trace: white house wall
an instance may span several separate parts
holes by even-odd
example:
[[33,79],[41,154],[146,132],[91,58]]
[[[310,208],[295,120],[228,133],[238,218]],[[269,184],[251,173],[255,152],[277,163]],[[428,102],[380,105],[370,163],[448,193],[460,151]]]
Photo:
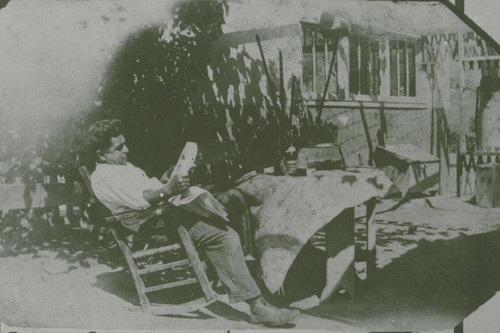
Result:
[[[416,54],[416,78],[417,98],[403,99],[396,103],[397,99],[392,98],[392,103],[381,98],[381,102],[387,102],[383,112],[387,121],[387,130],[386,143],[411,143],[426,151],[430,151],[431,125],[431,98],[429,82],[426,73],[421,68],[420,63],[421,55]],[[283,56],[283,66],[288,99],[290,96],[289,84],[292,74],[302,78],[302,34],[299,26],[289,26],[289,29],[282,30],[281,34],[265,33],[265,29],[261,33],[262,45],[268,66],[276,79],[279,60],[278,56],[281,49]],[[358,151],[367,161],[368,157],[368,145],[358,106],[352,103],[347,107],[343,106],[342,102],[326,102],[323,113],[323,120],[337,124],[339,117],[345,117],[349,119],[346,125],[339,127],[338,137],[331,139],[341,145],[348,162],[358,163]],[[239,45],[234,45],[234,38],[224,36],[217,46],[220,53],[224,47],[231,47],[232,53],[246,51],[254,61],[260,61],[261,56],[256,42],[250,42],[255,36],[252,31],[249,36],[242,38],[249,42]],[[373,147],[377,145],[377,131],[381,128],[380,111],[380,104],[366,103],[365,111]],[[441,76],[439,83],[445,87],[442,91],[445,98],[449,99],[449,83],[446,79],[448,74],[439,72]],[[263,72],[259,82],[262,94],[267,95],[267,81]],[[240,96],[244,96],[244,86],[240,85]],[[386,93],[388,94],[388,84],[384,82]],[[314,113],[315,108],[313,102],[310,108]],[[343,64],[348,67],[348,61],[343,60]],[[278,84],[276,80],[274,86],[278,89]],[[348,70],[344,67],[343,71],[348,74]],[[275,27],[270,30],[277,31]],[[444,103],[449,106],[449,101]],[[347,43],[344,47],[348,47]]]

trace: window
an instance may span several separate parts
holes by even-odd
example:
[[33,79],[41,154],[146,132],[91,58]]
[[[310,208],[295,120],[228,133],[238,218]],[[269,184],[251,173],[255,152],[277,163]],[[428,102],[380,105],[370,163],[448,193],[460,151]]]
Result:
[[349,42],[349,89],[351,93],[356,95],[360,94],[365,95],[380,95],[380,57],[379,52],[380,48],[380,44],[379,40],[369,39],[361,36],[351,35]]
[[[302,65],[303,69],[303,85],[306,92],[322,93],[325,85],[331,60],[334,54],[333,53],[334,47],[333,42],[330,38],[326,38],[313,26],[307,25],[303,25],[303,61]],[[332,71],[329,85],[328,92],[335,93],[337,89],[336,72],[335,67]]]
[[390,96],[409,96],[413,97],[416,96],[415,53],[415,43],[411,41],[395,40],[390,40]]
[[[390,37],[382,35],[350,33],[347,37],[349,41],[349,50],[344,50],[341,54],[348,54],[348,59],[342,59],[333,68],[327,93],[327,100],[337,95],[339,84],[343,88],[348,85],[350,94],[360,96],[361,99],[377,95],[377,99],[393,97],[416,97],[416,55],[417,41],[408,37],[387,33]],[[333,42],[333,37],[326,37],[320,31],[316,25],[303,22],[303,60],[302,65],[303,73],[302,80],[304,91],[317,96],[323,92],[327,79],[328,71],[332,58],[337,49]],[[342,75],[339,82],[337,73],[340,69]],[[340,68],[337,66],[349,66]]]

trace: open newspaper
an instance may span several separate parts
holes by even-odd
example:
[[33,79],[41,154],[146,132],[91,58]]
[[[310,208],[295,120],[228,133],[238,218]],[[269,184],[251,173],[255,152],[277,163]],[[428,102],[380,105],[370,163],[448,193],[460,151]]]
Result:
[[[191,186],[189,189],[182,193],[168,199],[169,202],[182,209],[208,219],[213,220],[222,220],[228,223],[227,213],[223,205],[217,201],[211,193],[197,186]],[[196,166],[196,157],[198,153],[198,147],[196,143],[192,142],[187,142],[169,179],[189,175],[190,170]]]

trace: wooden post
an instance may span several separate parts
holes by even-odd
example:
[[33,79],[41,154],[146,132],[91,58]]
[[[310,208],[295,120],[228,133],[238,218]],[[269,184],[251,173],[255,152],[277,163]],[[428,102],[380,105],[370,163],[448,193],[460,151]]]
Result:
[[363,102],[359,102],[360,106],[359,110],[360,110],[361,117],[364,129],[368,147],[369,151],[369,158],[368,162],[369,166],[373,166],[374,162],[374,153],[373,146],[370,135],[365,113],[364,111],[364,107]]
[[312,46],[313,74],[313,89],[314,99],[317,99],[316,94],[316,81],[317,77],[316,64],[316,56],[317,52],[316,50],[317,34],[317,30],[315,29],[313,29],[312,34]]
[[448,124],[447,119],[446,113],[444,108],[439,109],[441,113],[442,127],[442,138],[441,136],[442,141],[441,142],[447,169],[447,172],[449,172],[450,165],[449,148],[448,148],[450,143],[449,142],[451,135],[450,129]]
[[325,302],[342,286],[349,294],[352,298],[354,295],[354,281],[355,277],[354,260],[354,207],[347,208],[330,222],[326,227],[326,253],[327,257],[326,268],[326,284],[321,294],[320,302]]
[[460,144],[457,148],[456,157],[456,193],[457,197],[461,197],[461,191],[462,171],[462,162],[461,149]]
[[293,116],[295,112],[296,107],[295,102],[295,90],[296,78],[294,74],[292,75],[291,94],[290,106],[289,119],[289,128],[291,129],[293,125]]
[[367,243],[367,247],[366,270],[366,277],[367,279],[372,275],[376,268],[376,226],[375,222],[376,210],[376,199],[372,199],[365,203],[366,207],[366,221]]
[[430,148],[430,153],[433,154],[434,152],[434,146],[435,134],[434,136],[435,130],[435,111],[433,107],[431,109],[431,129]]
[[440,113],[436,111],[436,143],[436,150],[437,156],[439,160],[439,187],[438,192],[441,196],[443,193],[443,182],[442,177],[443,171],[442,173],[443,165],[443,159],[441,151],[442,129],[442,127]]
[[481,144],[482,139],[481,116],[481,112],[480,107],[481,109],[480,96],[480,86],[478,86],[476,90],[476,97],[475,114],[474,123],[475,121],[475,126],[476,146],[477,150],[481,150],[482,149]]

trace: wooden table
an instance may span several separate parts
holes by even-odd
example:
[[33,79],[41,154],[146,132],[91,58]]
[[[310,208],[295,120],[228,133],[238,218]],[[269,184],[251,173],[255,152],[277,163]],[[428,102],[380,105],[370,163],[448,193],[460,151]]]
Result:
[[[350,207],[345,209],[330,222],[325,228],[326,246],[326,284],[321,294],[320,301],[325,302],[337,291],[342,288],[348,292],[351,297],[354,297],[356,276],[354,264],[356,256],[355,253],[355,239],[354,234],[355,220],[354,207]],[[374,273],[376,262],[376,227],[374,222],[374,218],[376,214],[376,199],[371,199],[364,203],[366,210],[365,224],[367,237],[365,258],[366,262],[366,278]]]
[[258,224],[256,235],[256,248],[261,261],[262,277],[267,288],[273,293],[278,291],[286,277],[286,273],[300,251],[318,230],[325,230],[325,248],[327,256],[326,265],[326,285],[320,298],[324,301],[342,286],[352,296],[354,292],[355,271],[354,266],[355,257],[354,236],[354,206],[365,204],[366,208],[367,244],[367,273],[371,274],[375,266],[375,235],[374,220],[376,203],[375,198],[384,196],[392,184],[382,172],[375,170],[363,172],[350,172],[339,170],[317,171],[306,177],[298,177],[261,175],[243,183],[238,187],[246,196],[252,206],[262,206],[254,211]]
[[[377,146],[375,153],[375,163],[379,169],[383,170],[387,176],[399,190],[405,198],[411,191],[419,191],[431,186],[437,176],[440,182],[441,180],[440,170],[437,175],[429,177],[425,167],[421,169],[421,165],[434,164],[440,164],[440,159],[426,152],[411,144],[399,144],[395,145]],[[411,188],[410,179],[413,174],[415,182],[415,186]],[[423,171],[421,176],[419,170]]]

